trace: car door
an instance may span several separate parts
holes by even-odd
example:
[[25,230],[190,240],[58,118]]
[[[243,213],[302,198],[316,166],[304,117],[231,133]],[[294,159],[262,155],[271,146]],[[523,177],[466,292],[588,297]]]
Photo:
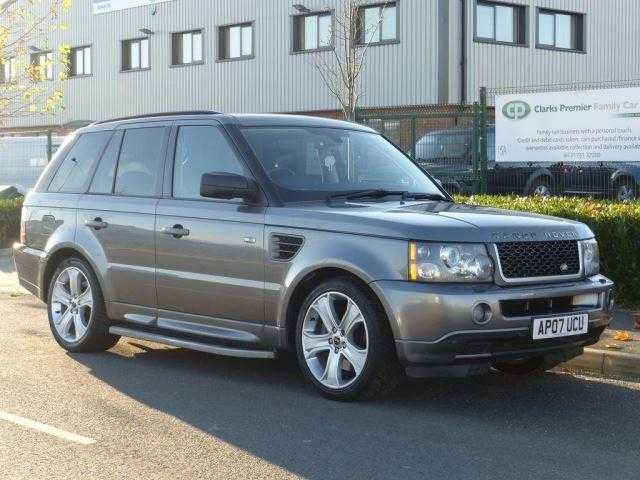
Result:
[[264,251],[263,238],[265,207],[250,205],[241,200],[220,200],[200,197],[201,176],[205,173],[218,172],[251,175],[224,129],[215,121],[183,121],[177,123],[173,133],[170,149],[175,155],[166,173],[165,196],[158,204],[156,233],[157,255],[157,293],[159,313],[158,323],[160,327],[223,338],[250,342],[255,341],[264,321]]
[[109,315],[116,319],[124,319],[150,325],[155,319],[157,303],[155,285],[155,211],[161,192],[166,148],[170,131],[170,124],[158,122],[130,125],[113,136],[97,168],[88,192],[80,199],[79,206],[77,242],[89,252],[100,271]]

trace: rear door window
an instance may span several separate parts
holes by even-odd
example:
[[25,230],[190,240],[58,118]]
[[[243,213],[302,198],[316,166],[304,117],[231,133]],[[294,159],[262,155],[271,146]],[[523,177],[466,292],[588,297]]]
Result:
[[94,132],[82,134],[68,153],[54,176],[48,188],[48,192],[75,193],[84,193],[86,190],[90,181],[90,177],[97,162],[112,134],[111,130],[110,131]]
[[221,173],[230,173],[244,175],[244,170],[242,164],[219,128],[212,126],[184,126],[179,129],[176,146],[174,170],[173,197],[187,199],[201,199],[200,192],[201,179],[203,174],[216,172]]
[[115,190],[115,195],[150,197],[156,196],[158,192],[163,170],[163,155],[168,129],[164,127],[146,127],[130,129],[125,132],[120,154],[116,175]]
[[122,132],[116,132],[112,137],[102,157],[94,175],[89,191],[90,193],[101,194],[108,194],[112,193],[116,168],[122,137]]

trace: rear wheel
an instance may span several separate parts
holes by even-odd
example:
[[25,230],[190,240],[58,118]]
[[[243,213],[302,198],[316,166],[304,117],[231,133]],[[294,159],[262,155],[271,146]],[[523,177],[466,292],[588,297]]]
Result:
[[385,313],[366,290],[346,277],[323,282],[307,296],[299,312],[296,334],[296,348],[299,364],[307,379],[324,395],[333,399],[347,401],[362,397],[372,397],[394,390],[402,376],[402,371],[396,356],[394,342]]
[[625,179],[617,183],[615,190],[615,200],[622,202],[626,202],[635,200],[637,195],[635,183],[629,179]]
[[544,371],[543,363],[543,359],[539,357],[521,361],[507,362],[497,362],[493,365],[496,369],[506,374],[513,375],[525,375],[533,373],[540,373]]
[[48,312],[50,327],[56,341],[66,350],[76,352],[104,351],[115,345],[119,341],[119,336],[111,335],[108,331],[108,322],[101,289],[97,279],[90,266],[84,261],[78,258],[70,258],[63,261],[54,272],[49,289],[48,298]]
[[551,183],[547,178],[543,177],[539,177],[530,185],[525,193],[532,196],[544,198],[550,197],[553,193]]

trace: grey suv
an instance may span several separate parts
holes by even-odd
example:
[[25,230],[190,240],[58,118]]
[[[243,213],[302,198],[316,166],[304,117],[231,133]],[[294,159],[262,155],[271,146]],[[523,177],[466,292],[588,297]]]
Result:
[[295,351],[304,376],[324,394],[341,401],[390,391],[405,374],[416,377],[484,372],[491,367],[514,374],[547,368],[581,353],[584,346],[595,343],[610,319],[613,282],[599,274],[598,248],[592,232],[583,224],[555,218],[457,204],[433,179],[378,133],[356,124],[306,117],[267,115],[223,115],[207,111],[120,119],[97,123],[82,129],[65,142],[24,202],[21,238],[14,251],[21,284],[47,303],[52,335],[65,350],[77,352],[108,350],[123,336],[224,355],[268,359],[283,351]]

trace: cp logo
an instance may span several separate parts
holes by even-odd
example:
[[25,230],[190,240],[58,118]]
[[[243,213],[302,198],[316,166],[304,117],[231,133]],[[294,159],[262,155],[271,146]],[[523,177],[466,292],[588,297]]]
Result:
[[513,101],[508,103],[503,107],[502,111],[504,116],[512,120],[518,120],[524,118],[530,114],[531,110],[530,106],[526,102],[522,101]]

